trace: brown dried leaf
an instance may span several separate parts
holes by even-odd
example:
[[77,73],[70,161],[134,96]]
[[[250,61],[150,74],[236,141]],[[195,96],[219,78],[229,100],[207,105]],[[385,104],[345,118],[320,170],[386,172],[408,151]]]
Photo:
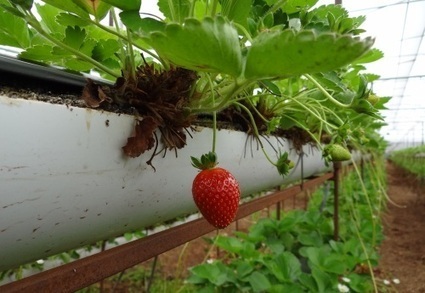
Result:
[[137,121],[135,128],[135,136],[128,138],[127,143],[123,148],[123,150],[126,155],[134,158],[139,156],[146,151],[152,148],[155,144],[154,132],[158,126],[158,125],[153,118],[148,116],[141,121]]
[[85,102],[88,107],[94,108],[98,108],[102,102],[109,99],[102,89],[90,79],[88,79],[82,93],[82,98]]

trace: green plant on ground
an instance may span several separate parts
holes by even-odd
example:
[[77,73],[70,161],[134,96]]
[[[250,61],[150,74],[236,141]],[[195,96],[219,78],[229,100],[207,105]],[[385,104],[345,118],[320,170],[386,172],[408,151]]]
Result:
[[421,146],[413,147],[395,151],[390,154],[390,160],[407,171],[416,175],[420,178],[425,178],[425,146],[423,145]]

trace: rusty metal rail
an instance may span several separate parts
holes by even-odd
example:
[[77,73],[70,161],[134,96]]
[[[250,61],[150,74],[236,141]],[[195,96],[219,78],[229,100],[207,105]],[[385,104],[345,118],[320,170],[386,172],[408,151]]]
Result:
[[[93,255],[37,274],[2,286],[0,286],[0,292],[74,292],[150,259],[156,256],[215,230],[207,221],[202,218],[163,231],[146,237]],[[241,219],[253,213],[276,204],[278,208],[278,213],[280,214],[280,203],[305,191],[314,189],[318,187],[327,180],[333,180],[335,174],[331,172],[318,177],[303,180],[301,184],[282,190],[278,190],[272,194],[261,197],[245,203],[240,206],[235,220]]]

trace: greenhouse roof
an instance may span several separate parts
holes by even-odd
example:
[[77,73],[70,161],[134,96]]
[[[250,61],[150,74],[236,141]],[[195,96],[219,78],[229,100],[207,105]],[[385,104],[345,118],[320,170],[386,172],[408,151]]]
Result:
[[[362,15],[366,16],[366,21],[363,26],[367,34],[376,38],[375,47],[384,52],[384,58],[368,66],[368,71],[378,74],[382,77],[373,84],[373,90],[380,96],[388,96],[393,98],[386,105],[388,110],[384,111],[385,121],[388,125],[382,128],[382,135],[391,142],[412,143],[423,143],[425,132],[424,126],[425,122],[425,43],[424,39],[425,29],[425,0],[376,0],[364,1],[342,0],[342,5],[349,11],[352,16]],[[335,2],[319,0],[318,4],[329,4]]]

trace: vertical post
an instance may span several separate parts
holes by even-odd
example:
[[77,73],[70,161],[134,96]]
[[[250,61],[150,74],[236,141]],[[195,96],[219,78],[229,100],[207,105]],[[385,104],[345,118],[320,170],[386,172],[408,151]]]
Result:
[[[278,201],[276,204],[276,219],[279,220],[281,219],[281,201]],[[277,189],[279,191],[281,190],[281,186],[278,186]]]
[[339,236],[339,184],[340,176],[341,162],[334,162],[333,166],[334,170],[334,174],[333,178],[334,184],[334,240],[338,242]]
[[[300,175],[301,181],[300,186],[302,193],[305,197],[304,188],[304,163],[303,161],[304,153],[305,152],[301,151],[300,156],[300,163],[301,171]],[[295,202],[296,194],[294,197],[294,209],[295,207]]]
[[335,0],[335,4],[338,5],[342,5],[342,0]]

